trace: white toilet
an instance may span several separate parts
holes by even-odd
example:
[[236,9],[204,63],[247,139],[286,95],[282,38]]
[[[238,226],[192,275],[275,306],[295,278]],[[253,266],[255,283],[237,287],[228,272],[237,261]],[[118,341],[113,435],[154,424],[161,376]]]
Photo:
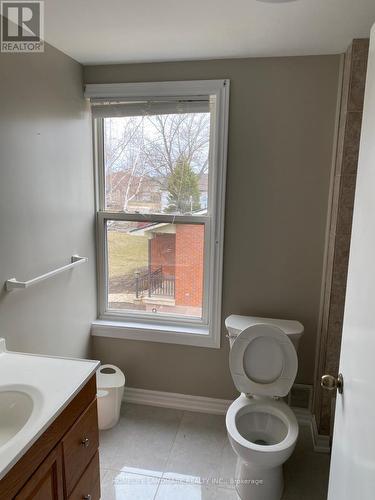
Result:
[[235,386],[242,393],[230,406],[226,415],[226,424],[229,440],[237,456],[237,463],[235,480],[237,492],[242,500],[280,500],[283,492],[283,476],[282,465],[290,456],[294,450],[298,434],[298,424],[294,413],[281,398],[287,395],[293,385],[298,367],[297,352],[299,340],[303,333],[303,325],[297,321],[282,320],[232,315],[225,320],[230,344],[230,369]]

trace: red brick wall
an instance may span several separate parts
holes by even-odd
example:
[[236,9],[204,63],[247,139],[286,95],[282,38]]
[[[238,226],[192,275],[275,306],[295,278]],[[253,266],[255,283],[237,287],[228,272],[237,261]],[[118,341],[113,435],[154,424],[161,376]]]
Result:
[[203,268],[204,246],[204,226],[200,225],[189,225],[177,224],[176,227],[176,288],[176,305],[198,306],[202,306],[203,288]]
[[175,234],[159,234],[155,233],[153,238],[150,242],[151,262],[151,272],[163,265],[163,275],[174,276],[175,274],[175,256],[176,252],[175,247]]

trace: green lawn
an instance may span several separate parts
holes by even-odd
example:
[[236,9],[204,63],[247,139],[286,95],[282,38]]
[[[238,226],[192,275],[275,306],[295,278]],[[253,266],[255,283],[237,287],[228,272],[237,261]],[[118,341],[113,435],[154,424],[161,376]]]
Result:
[[137,236],[121,232],[113,231],[108,231],[108,244],[109,266],[109,277],[113,278],[129,274],[136,271],[137,269],[147,267],[148,263],[148,239],[144,236]]

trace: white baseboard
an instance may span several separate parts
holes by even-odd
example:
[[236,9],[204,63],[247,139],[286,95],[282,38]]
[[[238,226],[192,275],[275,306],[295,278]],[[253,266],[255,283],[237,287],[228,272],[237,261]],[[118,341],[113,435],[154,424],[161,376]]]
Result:
[[127,402],[146,405],[191,411],[221,415],[225,415],[229,406],[232,402],[232,400],[228,400],[190,395],[176,393],[148,390],[135,388],[125,387],[123,400]]
[[[233,401],[215,398],[198,396],[167,392],[149,390],[127,387],[125,387],[123,401],[138,404],[182,410],[221,415],[225,415],[229,406]],[[330,449],[329,437],[318,434],[315,418],[308,409],[292,408],[300,425],[307,425],[310,427],[315,451],[329,453]]]

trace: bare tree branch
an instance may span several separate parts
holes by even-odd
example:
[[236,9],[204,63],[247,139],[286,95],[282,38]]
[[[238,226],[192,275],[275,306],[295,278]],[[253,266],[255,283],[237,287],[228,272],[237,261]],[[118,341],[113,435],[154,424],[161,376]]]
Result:
[[127,210],[130,201],[134,200],[140,193],[152,190],[152,185],[158,184],[161,190],[166,188],[167,180],[181,161],[187,162],[193,171],[201,178],[208,170],[209,140],[210,117],[208,113],[178,113],[174,114],[141,116],[117,118],[109,118],[105,120],[105,157],[107,196],[110,203],[114,202],[113,193],[121,191],[122,209]]

